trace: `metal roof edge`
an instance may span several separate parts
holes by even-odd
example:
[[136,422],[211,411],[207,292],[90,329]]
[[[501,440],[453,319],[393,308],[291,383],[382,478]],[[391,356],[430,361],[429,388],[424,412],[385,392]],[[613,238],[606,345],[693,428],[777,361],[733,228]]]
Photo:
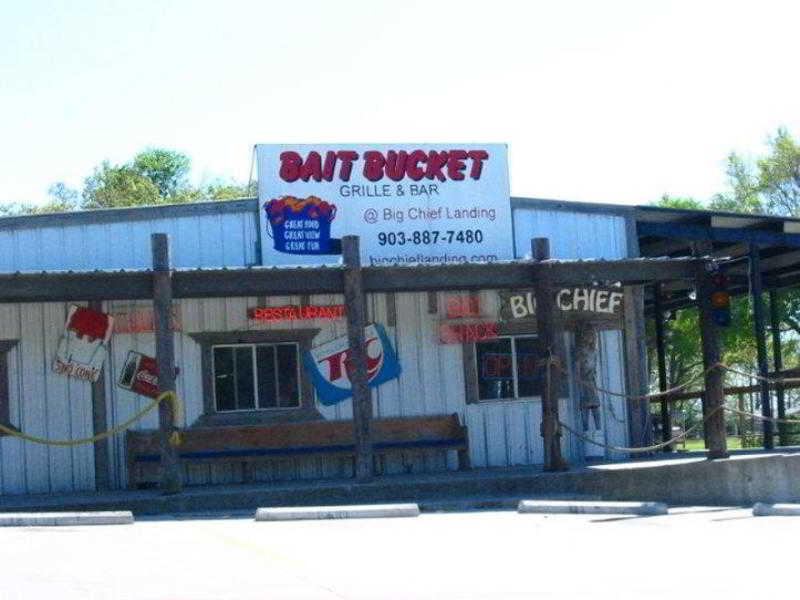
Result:
[[719,211],[708,209],[695,209],[668,207],[649,205],[637,205],[632,207],[635,211],[637,220],[646,213],[650,213],[673,214],[677,216],[704,216],[711,217],[715,216],[724,217],[760,219],[770,222],[783,222],[787,221],[796,222],[800,222],[800,218],[787,216],[756,213],[743,213],[727,211]]
[[614,216],[631,216],[635,214],[637,207],[629,205],[560,200],[537,198],[517,197],[511,196],[511,205],[512,209],[521,209],[530,208],[537,209],[596,214],[606,214]]
[[204,215],[225,214],[257,211],[257,198],[244,198],[232,200],[220,200],[174,204],[167,204],[146,206],[73,211],[69,212],[0,217],[0,231],[6,230],[29,229],[59,226],[74,226],[173,218]]

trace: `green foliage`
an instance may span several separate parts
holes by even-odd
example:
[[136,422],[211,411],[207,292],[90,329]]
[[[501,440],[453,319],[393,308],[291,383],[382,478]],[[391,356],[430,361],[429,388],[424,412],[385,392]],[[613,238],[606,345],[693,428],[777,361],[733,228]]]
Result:
[[696,210],[700,210],[704,208],[702,203],[690,197],[670,196],[664,193],[658,202],[653,205],[661,207],[679,209]]
[[150,179],[129,165],[113,166],[105,160],[100,166],[95,168],[93,175],[86,178],[83,193],[83,208],[92,209],[138,206],[157,204],[163,201],[156,184]]
[[759,191],[765,199],[770,213],[789,216],[800,216],[800,147],[784,128],[779,128],[777,134],[770,141],[771,153],[757,161]]
[[157,187],[159,195],[163,198],[173,198],[182,190],[187,187],[186,178],[191,166],[191,161],[187,156],[179,152],[157,148],[148,148],[135,156],[131,165],[133,169],[150,180]]
[[50,207],[58,207],[58,210],[50,210],[47,212],[59,212],[73,210],[78,207],[78,191],[68,187],[62,182],[56,182],[49,187],[48,194],[53,200],[45,206]]
[[712,210],[753,214],[764,214],[764,208],[761,198],[756,176],[752,167],[743,158],[732,152],[728,157],[726,170],[729,184],[731,188],[729,192],[715,195],[711,201],[710,206]]
[[728,156],[727,173],[731,189],[729,193],[719,194],[712,199],[711,209],[735,212],[770,214],[785,216],[800,216],[800,147],[785,128],[779,128],[774,136],[768,140],[769,154],[753,161],[745,159],[734,152]]
[[104,161],[94,169],[93,174],[86,178],[81,192],[70,188],[62,182],[53,183],[48,190],[51,201],[43,205],[34,205],[15,203],[0,206],[0,216],[28,215],[98,209],[221,200],[257,196],[257,183],[242,184],[232,180],[216,180],[193,187],[187,182],[191,163],[190,159],[180,152],[159,148],[147,148],[137,154],[129,163],[114,166],[108,161]]

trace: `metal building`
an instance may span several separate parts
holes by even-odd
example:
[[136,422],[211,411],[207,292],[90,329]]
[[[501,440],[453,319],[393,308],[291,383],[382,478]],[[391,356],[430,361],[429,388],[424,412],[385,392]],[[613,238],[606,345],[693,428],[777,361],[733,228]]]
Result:
[[[151,268],[150,234],[161,231],[170,235],[174,269],[248,268],[260,263],[257,200],[246,200],[5,218],[0,220],[0,274],[111,271]],[[402,367],[401,375],[373,390],[373,410],[376,418],[457,414],[468,431],[472,467],[534,465],[543,463],[540,398],[516,392],[485,400],[471,388],[470,371],[474,353],[469,344],[441,344],[437,338],[437,325],[446,317],[448,296],[446,292],[369,294],[367,320],[385,325]],[[155,356],[154,335],[147,327],[120,328],[112,336],[100,386],[58,375],[50,368],[72,302],[0,303],[0,421],[33,435],[59,440],[86,437],[125,422],[148,401],[116,384],[129,351]],[[175,301],[177,390],[185,406],[181,426],[220,426],[254,422],[353,419],[350,399],[329,407],[314,401],[286,410],[215,410],[203,350],[209,339],[221,340],[296,339],[313,326],[315,346],[346,334],[344,324],[335,320],[264,322],[248,318],[250,309],[291,305],[333,305],[343,303],[341,295],[179,299]],[[549,237],[553,258],[622,258],[638,256],[634,216],[625,207],[512,198],[514,252],[519,259],[529,255],[531,238]],[[67,448],[35,444],[7,436],[0,437],[0,495],[126,488],[128,477],[124,435],[115,435],[103,449],[91,444]],[[292,458],[261,463],[249,477],[257,481],[303,479],[352,475],[352,464],[345,458]],[[623,392],[628,388],[623,360],[624,331],[606,329],[598,336],[597,383],[602,388]],[[618,397],[601,398],[599,429],[588,432],[602,443],[629,445],[627,404]],[[458,468],[454,452],[435,451],[388,457],[381,466],[384,473],[425,472]],[[241,482],[246,474],[236,465],[184,464],[186,483],[193,485]],[[148,312],[150,300],[111,300],[96,307],[120,319]],[[613,458],[599,448],[569,437],[562,442],[565,456],[574,463],[593,457]],[[561,417],[577,428],[581,420],[575,380],[561,403]],[[485,312],[497,313],[497,290],[482,290],[478,296]],[[158,416],[153,413],[134,425],[134,429],[156,429]],[[300,370],[300,385],[308,387],[307,374]],[[277,332],[271,338],[254,335],[260,332]],[[569,351],[573,336],[565,334]]]

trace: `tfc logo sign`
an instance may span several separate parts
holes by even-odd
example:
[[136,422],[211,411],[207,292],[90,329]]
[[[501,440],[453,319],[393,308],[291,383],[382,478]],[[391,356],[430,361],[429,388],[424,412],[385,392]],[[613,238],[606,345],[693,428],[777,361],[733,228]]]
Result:
[[[344,336],[305,352],[304,363],[311,376],[321,404],[332,405],[352,396],[352,384],[351,379],[353,364],[347,338]],[[377,323],[365,328],[365,349],[367,357],[367,386],[372,388],[399,376],[401,370],[394,350],[384,328]]]

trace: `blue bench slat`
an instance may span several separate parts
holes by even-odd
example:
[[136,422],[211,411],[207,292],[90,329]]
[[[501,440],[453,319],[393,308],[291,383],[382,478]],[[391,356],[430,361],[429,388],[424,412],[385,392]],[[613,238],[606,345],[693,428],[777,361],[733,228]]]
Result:
[[[291,448],[261,448],[233,450],[207,451],[200,451],[180,453],[179,457],[183,459],[230,458],[240,458],[266,456],[284,456],[332,452],[355,452],[355,444],[342,444],[343,445],[297,447]],[[462,438],[458,439],[448,438],[444,439],[420,440],[405,442],[379,442],[372,444],[375,450],[435,448],[462,446],[466,440]],[[160,462],[160,455],[154,454],[138,455],[133,459],[137,462]]]

